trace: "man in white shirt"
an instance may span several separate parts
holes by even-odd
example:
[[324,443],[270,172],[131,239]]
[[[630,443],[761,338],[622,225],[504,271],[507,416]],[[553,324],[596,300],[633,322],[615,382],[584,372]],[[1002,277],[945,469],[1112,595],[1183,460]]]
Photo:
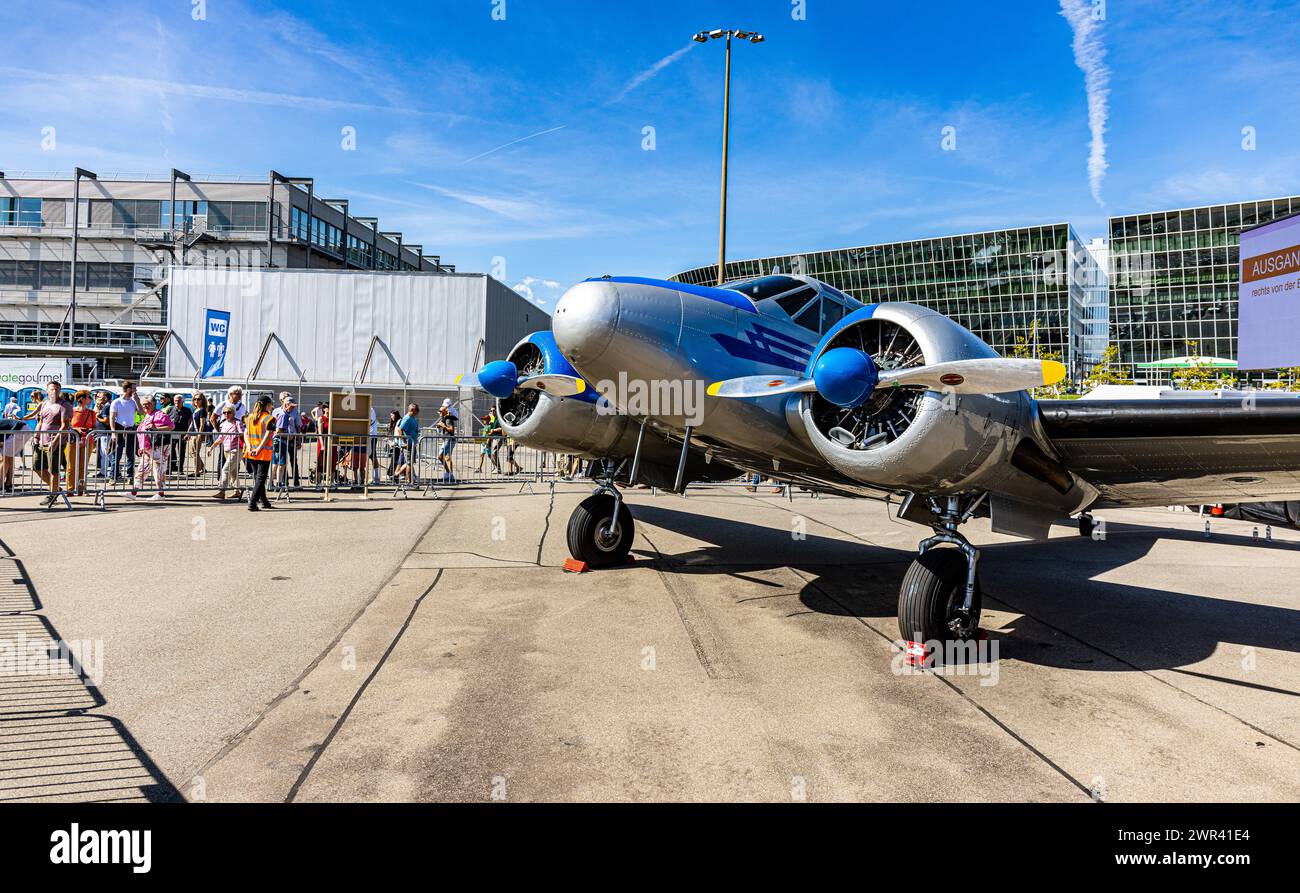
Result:
[[302,440],[296,436],[302,433],[303,418],[291,394],[287,390],[279,393],[280,405],[272,413],[276,423],[271,472],[271,479],[273,487],[282,480],[287,481],[291,469],[294,488],[300,486],[298,455]]
[[137,414],[143,413],[134,383],[127,381],[122,384],[122,395],[111,402],[108,414],[112,445],[112,452],[109,463],[109,474],[114,482],[120,481],[120,467],[121,459],[124,453],[127,461],[126,480],[134,481],[135,469]]
[[236,421],[242,423],[247,411],[242,399],[243,395],[243,388],[237,385],[232,385],[227,391],[226,398],[217,406],[215,411],[218,418],[222,418],[226,405],[235,408]]
[[4,409],[3,418],[9,420],[16,420],[20,413],[20,409],[17,396],[11,396],[8,403]]

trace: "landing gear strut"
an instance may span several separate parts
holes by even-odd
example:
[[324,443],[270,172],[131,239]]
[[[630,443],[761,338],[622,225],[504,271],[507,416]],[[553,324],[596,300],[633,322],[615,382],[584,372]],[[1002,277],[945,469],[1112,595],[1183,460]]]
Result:
[[615,566],[625,563],[634,537],[634,520],[614,482],[615,464],[611,459],[604,462],[604,476],[595,492],[577,506],[570,518],[567,530],[567,543],[572,556],[584,562],[591,568],[602,568]]
[[[952,496],[931,501],[934,534],[918,545],[919,556],[909,567],[900,589],[898,615],[900,632],[904,640],[922,644],[935,641],[965,640],[974,636],[978,630],[982,601],[982,595],[977,574],[979,553],[958,530],[959,526],[971,517],[985,497],[981,495],[973,499]],[[932,548],[939,545],[948,545],[956,548]]]

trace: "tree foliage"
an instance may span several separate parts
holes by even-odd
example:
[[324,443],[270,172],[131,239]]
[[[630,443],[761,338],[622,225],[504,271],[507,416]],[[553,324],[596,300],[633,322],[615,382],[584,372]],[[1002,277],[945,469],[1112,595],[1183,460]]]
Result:
[[1134,381],[1124,376],[1118,364],[1118,345],[1108,345],[1100,361],[1094,365],[1081,384],[1081,394],[1087,394],[1100,385],[1133,385]]
[[1290,391],[1300,391],[1300,367],[1289,367],[1277,370],[1278,374],[1278,380],[1270,382],[1266,385],[1267,389]]
[[1236,388],[1238,383],[1235,374],[1209,364],[1206,357],[1200,356],[1197,352],[1198,341],[1186,341],[1190,366],[1174,370],[1172,377],[1174,387],[1179,390],[1210,390]]

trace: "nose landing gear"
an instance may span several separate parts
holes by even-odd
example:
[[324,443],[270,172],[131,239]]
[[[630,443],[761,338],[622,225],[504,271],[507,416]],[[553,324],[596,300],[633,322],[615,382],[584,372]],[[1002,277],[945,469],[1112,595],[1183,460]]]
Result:
[[626,563],[635,532],[633,517],[614,483],[614,462],[605,462],[606,475],[596,492],[581,502],[571,515],[567,529],[567,543],[572,556],[587,563],[589,568],[605,568]]
[[[904,640],[922,644],[935,641],[968,640],[977,633],[982,605],[982,594],[977,574],[979,552],[958,531],[958,527],[972,516],[984,498],[982,494],[962,506],[962,497],[955,496],[932,501],[934,535],[922,541],[918,547],[920,554],[909,567],[900,590],[898,609],[899,630]],[[939,545],[949,545],[956,548],[932,548]]]

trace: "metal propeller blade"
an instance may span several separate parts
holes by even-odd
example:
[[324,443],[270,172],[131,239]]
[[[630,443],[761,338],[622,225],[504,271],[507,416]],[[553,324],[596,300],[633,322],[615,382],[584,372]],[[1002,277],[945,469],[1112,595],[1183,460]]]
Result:
[[453,384],[466,388],[482,388],[476,372],[458,374],[453,380]]
[[[1063,379],[1067,373],[1066,366],[1055,361],[1030,359],[986,358],[954,361],[903,369],[879,371],[875,389],[891,387],[922,387],[930,390],[955,392],[961,394],[991,394],[1021,391],[1052,384]],[[814,392],[819,389],[812,379],[761,375],[740,377],[711,384],[707,389],[708,395],[731,398],[750,398],[800,392]]]
[[1027,359],[986,358],[953,361],[904,369],[881,370],[876,388],[916,386],[938,391],[950,391],[960,394],[991,394],[1021,391],[1056,383],[1066,377],[1067,369],[1063,364],[1049,360]]
[[713,383],[706,388],[706,393],[712,396],[732,398],[749,398],[800,392],[811,392],[817,390],[813,380],[794,377],[785,377],[766,375],[740,377]]
[[570,397],[583,393],[586,389],[586,382],[581,378],[567,375],[551,373],[532,376],[518,382],[517,388],[521,390],[527,389],[536,390],[558,397]]

